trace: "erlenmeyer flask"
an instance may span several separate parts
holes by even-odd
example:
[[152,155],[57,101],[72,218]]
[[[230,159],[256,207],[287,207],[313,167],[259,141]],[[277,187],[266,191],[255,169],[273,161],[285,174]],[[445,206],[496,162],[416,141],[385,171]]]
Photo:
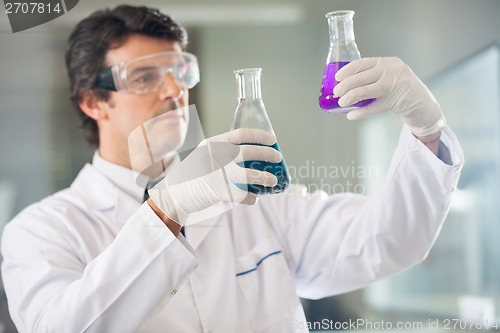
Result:
[[339,82],[335,80],[335,75],[338,70],[350,62],[361,58],[360,53],[355,42],[353,22],[354,11],[347,10],[330,12],[325,15],[328,21],[330,45],[323,78],[322,86],[319,99],[319,104],[321,108],[330,113],[346,113],[353,110],[367,105],[376,99],[367,99],[345,108],[341,108],[338,104],[339,97],[333,94],[333,89]]
[[[242,128],[251,128],[264,130],[269,132],[275,134],[267,114],[261,95],[261,87],[260,82],[261,68],[249,68],[245,69],[240,69],[235,71],[237,86],[237,98],[238,102],[231,127],[231,130]],[[284,159],[279,163],[273,163],[262,161],[249,161],[241,162],[239,165],[244,167],[272,173],[277,177],[278,181],[277,185],[273,187],[265,187],[260,185],[246,184],[234,184],[243,189],[257,194],[278,193],[284,190],[291,181],[287,167]],[[272,147],[281,152],[277,142]]]

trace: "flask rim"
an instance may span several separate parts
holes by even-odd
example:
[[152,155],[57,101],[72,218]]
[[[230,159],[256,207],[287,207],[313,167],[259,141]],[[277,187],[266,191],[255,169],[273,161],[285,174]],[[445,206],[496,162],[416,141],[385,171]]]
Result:
[[350,16],[352,19],[352,16],[356,13],[352,10],[338,10],[336,11],[332,11],[325,14],[325,16],[327,19],[341,16]]
[[262,70],[262,68],[242,68],[244,69],[239,69],[234,71],[234,74],[238,75],[239,74],[253,74],[260,73]]

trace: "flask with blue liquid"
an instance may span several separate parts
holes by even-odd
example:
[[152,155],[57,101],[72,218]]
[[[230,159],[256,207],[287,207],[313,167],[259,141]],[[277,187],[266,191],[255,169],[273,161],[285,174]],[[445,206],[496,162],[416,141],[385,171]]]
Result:
[[[260,129],[275,134],[265,108],[261,95],[261,86],[260,82],[261,68],[248,68],[246,69],[240,69],[235,71],[237,86],[237,98],[238,102],[232,123],[231,130],[242,128],[247,128]],[[284,190],[288,185],[291,182],[289,172],[284,159],[277,163],[272,163],[264,161],[245,161],[238,164],[244,167],[272,173],[277,177],[278,181],[276,186],[272,187],[265,187],[260,185],[248,184],[235,184],[236,186],[256,194],[269,194],[278,193]],[[281,152],[277,141],[272,147]]]

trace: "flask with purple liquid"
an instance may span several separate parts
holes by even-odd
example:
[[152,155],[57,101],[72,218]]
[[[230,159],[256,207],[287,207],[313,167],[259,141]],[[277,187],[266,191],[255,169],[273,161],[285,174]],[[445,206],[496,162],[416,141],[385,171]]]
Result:
[[[273,134],[275,134],[266,111],[261,95],[261,87],[260,82],[261,68],[248,68],[234,71],[236,77],[237,85],[237,96],[238,102],[231,127],[231,130],[242,128],[251,128],[264,130]],[[282,191],[288,186],[291,181],[288,169],[283,158],[280,163],[272,163],[264,161],[246,161],[237,164],[243,167],[269,172],[273,174],[277,177],[278,181],[277,185],[273,187],[265,187],[260,185],[248,184],[234,184],[238,187],[256,194],[267,194],[278,193]],[[271,147],[281,152],[277,142]]]
[[376,99],[370,99],[361,101],[353,105],[344,108],[340,107],[338,103],[339,97],[333,94],[333,89],[339,82],[335,80],[335,73],[350,62],[361,58],[360,53],[355,42],[353,22],[354,11],[346,10],[330,12],[325,15],[328,21],[330,44],[319,100],[319,104],[321,108],[330,113],[346,113],[353,110],[368,105]]

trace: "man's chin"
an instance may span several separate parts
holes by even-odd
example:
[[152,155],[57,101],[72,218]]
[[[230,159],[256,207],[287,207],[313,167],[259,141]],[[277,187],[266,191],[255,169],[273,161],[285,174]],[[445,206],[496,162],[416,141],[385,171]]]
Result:
[[149,146],[150,150],[155,159],[159,158],[161,159],[162,157],[180,149],[184,143],[185,139],[186,132],[180,125],[178,129],[175,133],[172,129],[169,129],[169,133],[167,135],[166,131],[162,133],[155,133],[157,134],[154,139],[150,138]]
[[129,137],[129,148],[132,165],[137,165],[133,169],[139,172],[160,161],[176,153],[183,145],[186,138],[188,126],[188,115],[185,111],[186,107],[179,110],[164,112],[147,121],[141,126],[135,129]]
[[154,166],[162,165],[161,161],[168,161],[177,154],[178,150],[183,146],[184,140],[180,140],[174,141],[171,140],[166,144],[161,145],[157,143],[151,143],[147,150],[143,150],[135,154],[130,156],[132,168],[135,172],[144,173],[150,176],[156,176],[155,174],[151,174],[150,170],[156,170]]

